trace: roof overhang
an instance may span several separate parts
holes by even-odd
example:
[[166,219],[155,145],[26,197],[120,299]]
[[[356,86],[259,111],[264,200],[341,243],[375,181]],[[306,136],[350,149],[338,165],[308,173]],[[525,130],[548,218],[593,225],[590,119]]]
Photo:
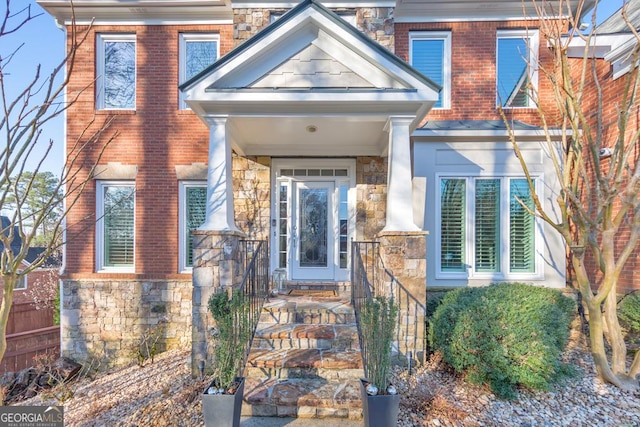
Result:
[[632,69],[633,63],[633,52],[638,43],[636,37],[630,33],[619,33],[615,34],[595,34],[585,39],[577,37],[573,37],[568,46],[567,55],[572,58],[581,58],[585,57],[585,49],[590,49],[586,58],[593,58],[604,59],[612,64],[613,72],[612,77],[614,80],[626,74]]
[[[561,140],[563,135],[562,130],[554,128],[546,131],[542,128],[517,121],[510,124],[509,129],[501,120],[471,120],[469,121],[433,121],[414,131],[412,135],[414,142],[482,142],[487,141],[492,142],[505,141],[509,140],[512,134],[519,141],[543,141],[548,139],[555,140]],[[572,131],[568,130],[565,135],[570,135]]]
[[315,0],[306,0],[268,27],[180,87],[187,103],[195,113],[205,121],[212,117],[228,116],[234,150],[245,155],[383,155],[388,145],[387,123],[391,117],[401,116],[412,120],[412,130],[420,123],[437,100],[440,87],[356,29]]
[[37,0],[38,4],[57,20],[58,24],[65,25],[71,24],[74,17],[77,24],[87,24],[92,22],[96,25],[107,24],[154,25],[178,24],[183,23],[200,24],[232,23],[233,13],[229,0],[75,0]]
[[[429,22],[474,21],[482,20],[486,21],[507,20],[539,19],[533,4],[540,6],[544,3],[546,13],[552,16],[557,14],[560,7],[566,8],[567,0],[548,0],[544,2],[528,0],[458,0],[452,1],[430,0],[398,0],[394,15],[395,22]],[[569,3],[574,17],[578,12],[582,16],[596,5],[597,0],[585,0],[582,9],[578,10],[579,0],[570,0]]]

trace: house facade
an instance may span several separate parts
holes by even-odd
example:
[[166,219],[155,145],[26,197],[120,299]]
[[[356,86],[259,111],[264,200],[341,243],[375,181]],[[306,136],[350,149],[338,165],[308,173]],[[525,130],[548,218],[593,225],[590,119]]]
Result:
[[[91,184],[69,215],[63,279],[62,354],[79,359],[104,356],[117,363],[127,361],[126,351],[147,328],[165,321],[165,347],[193,347],[194,361],[206,352],[206,300],[215,287],[234,284],[239,273],[229,256],[242,238],[268,241],[271,272],[281,268],[289,280],[340,283],[349,281],[352,241],[380,241],[388,266],[418,301],[425,301],[427,287],[479,286],[498,281],[518,281],[559,288],[566,286],[566,253],[562,239],[520,205],[532,203],[529,187],[512,149],[498,106],[502,106],[513,126],[546,206],[552,205],[557,187],[552,163],[540,143],[544,138],[531,94],[545,107],[552,108],[547,84],[528,63],[551,61],[530,3],[485,1],[440,2],[432,1],[304,2],[188,0],[142,0],[124,3],[98,0],[73,3],[78,33],[89,32],[78,53],[66,95],[78,99],[67,112],[67,151],[83,136],[87,123],[115,118],[109,130],[120,132],[93,168],[80,169],[80,176],[91,177]],[[38,2],[66,29],[71,44],[71,9],[67,0],[42,0]],[[89,165],[98,158],[95,152],[86,159]]]

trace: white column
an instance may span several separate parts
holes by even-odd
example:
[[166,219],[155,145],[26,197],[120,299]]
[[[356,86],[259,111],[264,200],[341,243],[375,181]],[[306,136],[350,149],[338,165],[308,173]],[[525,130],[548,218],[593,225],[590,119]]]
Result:
[[235,224],[233,200],[232,171],[231,141],[228,129],[228,117],[211,117],[206,119],[210,127],[208,170],[208,184],[206,214],[206,220],[199,230],[224,231],[239,231]]
[[409,127],[413,119],[408,117],[390,117],[386,125],[389,133],[389,144],[387,190],[386,224],[382,232],[397,231],[419,231],[413,220],[413,203],[410,134]]

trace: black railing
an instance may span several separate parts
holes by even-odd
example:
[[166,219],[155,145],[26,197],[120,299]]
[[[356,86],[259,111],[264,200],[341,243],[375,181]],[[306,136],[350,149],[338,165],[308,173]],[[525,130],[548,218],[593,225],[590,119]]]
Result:
[[269,273],[268,246],[266,241],[250,240],[242,240],[240,243],[240,248],[239,252],[240,256],[239,262],[241,271],[243,271],[242,280],[238,287],[244,298],[248,312],[247,314],[248,326],[251,332],[249,340],[245,345],[243,353],[244,357],[244,361],[243,366],[245,366],[250,351],[253,338],[260,316],[264,302],[268,299],[269,289]]
[[[386,268],[380,254],[380,243],[373,241],[353,241],[352,246],[352,261],[351,272],[352,300],[359,326],[361,328],[360,313],[367,299],[375,297],[379,295],[392,296],[398,308],[398,318],[395,337],[393,345],[395,354],[406,360],[414,358],[423,363],[427,349],[425,317],[426,309],[426,301],[420,301],[394,276],[393,272]],[[361,342],[363,357],[366,362],[367,354],[367,342]],[[362,338],[362,331],[359,331]]]

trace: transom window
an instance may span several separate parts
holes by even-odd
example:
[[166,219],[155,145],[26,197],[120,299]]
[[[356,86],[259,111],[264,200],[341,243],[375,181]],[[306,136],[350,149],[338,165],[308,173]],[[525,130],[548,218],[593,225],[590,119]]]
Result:
[[115,109],[132,110],[136,108],[136,34],[99,34],[97,38],[96,62],[97,78],[96,109]]
[[442,276],[505,278],[511,276],[533,276],[539,274],[535,216],[530,213],[534,208],[533,199],[526,178],[508,177],[441,177],[440,182],[439,215],[440,229],[438,235],[438,274]]
[[[217,60],[219,56],[219,34],[195,33],[180,33],[179,68],[179,80],[182,84],[202,71]],[[189,108],[180,96],[180,108],[183,109]]]
[[504,30],[497,33],[497,63],[496,67],[497,73],[496,77],[497,87],[497,104],[505,108],[534,107],[533,100],[537,86],[537,76],[536,69],[537,65],[538,37],[537,31]]
[[180,226],[180,271],[187,272],[191,270],[193,266],[193,237],[190,233],[199,227],[205,222],[206,216],[207,187],[205,182],[180,182],[180,189],[179,199],[180,209],[180,216],[179,220]]
[[435,105],[435,108],[450,108],[451,64],[451,32],[411,32],[410,39],[409,57],[411,65],[416,69],[442,87],[438,101]]
[[97,186],[97,271],[117,270],[131,273],[134,269],[135,225],[135,185],[131,182],[116,182],[98,181]]

